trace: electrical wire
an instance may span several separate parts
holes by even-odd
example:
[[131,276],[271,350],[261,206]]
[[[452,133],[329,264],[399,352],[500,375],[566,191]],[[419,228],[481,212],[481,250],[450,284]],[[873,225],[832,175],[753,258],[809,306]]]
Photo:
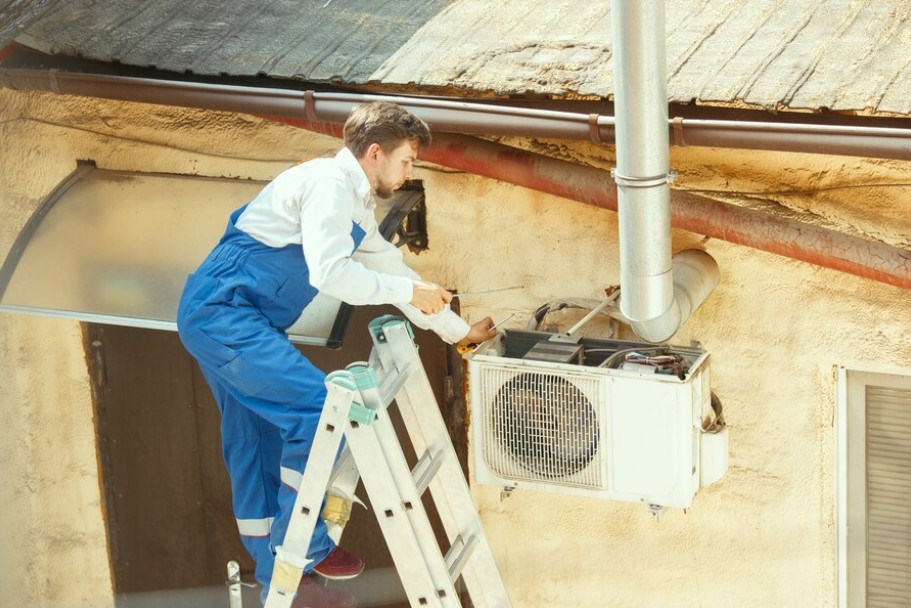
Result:
[[[575,308],[591,311],[603,304],[604,300],[573,299],[567,298],[565,299],[553,300],[542,305],[532,313],[526,328],[530,330],[539,330],[541,325],[548,314],[569,308]],[[599,312],[600,314],[621,322],[628,322],[622,314],[616,304],[612,304]]]
[[[631,363],[655,368],[657,373],[677,376],[680,380],[684,379],[689,368],[685,363],[684,357],[675,353],[669,353],[665,347],[648,348],[636,347],[635,348],[623,349],[606,358],[598,367],[603,368],[620,368],[616,361],[622,357],[624,363]],[[645,353],[654,353],[650,355]]]
[[622,349],[617,351],[612,355],[606,358],[598,367],[607,368],[611,368],[613,365],[615,360],[622,356],[624,356],[627,354],[637,352],[643,349],[639,348],[630,348],[626,349]]
[[727,425],[724,418],[723,409],[723,405],[719,397],[712,390],[710,400],[712,409],[714,413],[714,419],[709,423],[702,427],[703,432],[710,434],[716,434],[724,430]]

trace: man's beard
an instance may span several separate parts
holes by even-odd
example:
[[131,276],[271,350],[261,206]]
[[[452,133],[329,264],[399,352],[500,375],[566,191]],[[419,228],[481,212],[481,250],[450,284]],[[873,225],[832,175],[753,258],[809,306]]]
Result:
[[376,196],[381,199],[387,199],[392,198],[394,194],[394,190],[387,186],[378,186],[375,191]]

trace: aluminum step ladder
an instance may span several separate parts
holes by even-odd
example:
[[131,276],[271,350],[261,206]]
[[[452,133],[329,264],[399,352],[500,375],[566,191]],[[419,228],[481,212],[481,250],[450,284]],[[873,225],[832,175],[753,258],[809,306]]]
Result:
[[[510,603],[430,384],[419,357],[410,325],[400,317],[385,315],[368,324],[374,344],[369,361],[349,365],[347,369],[329,374],[326,380],[328,394],[283,545],[276,550],[276,563],[265,608],[289,608],[307,562],[306,553],[325,496],[336,491],[353,494],[359,472],[411,606],[462,607],[455,584],[460,576],[475,608],[508,608]],[[409,466],[386,409],[395,399],[418,460],[412,471]],[[450,545],[444,554],[436,538],[421,499],[428,487]],[[346,446],[336,461],[344,440]]]

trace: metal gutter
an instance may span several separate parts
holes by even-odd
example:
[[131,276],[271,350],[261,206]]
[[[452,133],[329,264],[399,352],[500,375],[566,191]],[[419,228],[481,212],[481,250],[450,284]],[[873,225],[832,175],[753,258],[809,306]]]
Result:
[[[263,116],[314,131],[339,136],[343,119],[354,104],[374,97],[399,101],[430,123],[434,131],[434,144],[420,156],[431,162],[604,208],[617,211],[617,194],[609,172],[560,160],[448,131],[577,139],[591,139],[590,122],[599,126],[593,131],[606,141],[613,139],[613,118],[540,110],[501,108],[456,101],[266,89],[39,70],[0,68],[0,86],[23,90],[37,90],[110,99],[246,113]],[[671,193],[671,226],[867,278],[911,290],[911,251],[675,190]],[[817,137],[840,138],[839,152],[820,149],[815,151],[905,159],[910,157],[908,140],[911,130],[877,128],[821,127]],[[788,139],[766,139],[756,145],[800,143],[804,130],[817,131],[813,125],[775,125]],[[731,123],[725,132],[733,137],[731,143],[743,148],[751,146],[747,124]],[[744,137],[732,136],[747,130]],[[809,150],[775,147],[792,151]],[[720,121],[695,121],[714,124]]]
[[[401,104],[427,122],[434,131],[481,135],[515,136],[594,141],[600,143],[613,143],[615,136],[615,117],[605,115],[510,107],[437,98],[318,92],[199,83],[33,69],[0,67],[0,86],[13,89],[53,91],[59,93],[257,114],[266,114],[306,119],[316,122],[343,122],[353,105],[369,99],[387,99]],[[671,145],[749,149],[911,160],[911,129],[696,119],[674,117],[667,120]]]

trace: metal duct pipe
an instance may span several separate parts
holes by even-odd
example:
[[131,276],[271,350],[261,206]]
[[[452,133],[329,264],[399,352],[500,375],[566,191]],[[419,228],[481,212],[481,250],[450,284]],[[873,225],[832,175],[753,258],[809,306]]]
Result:
[[[612,5],[613,58],[614,62],[617,166],[613,173],[618,190],[620,258],[620,307],[639,337],[654,342],[662,342],[672,337],[680,326],[711,292],[718,283],[718,267],[706,253],[688,255],[672,265],[670,230],[671,226],[669,150],[667,96],[665,13],[663,0],[620,0]],[[688,270],[675,276],[675,270]]]
[[[675,190],[672,194],[671,225],[676,228],[863,277],[911,290],[911,251],[876,241],[846,234],[819,226]],[[434,145],[421,153],[421,158],[438,164],[614,211],[618,211],[617,192],[609,174],[605,171],[513,148],[467,136],[451,134],[434,134]],[[321,125],[309,125],[302,121],[291,121],[299,126],[319,129]]]
[[644,322],[661,316],[670,308],[673,300],[673,277],[671,273],[670,230],[669,144],[667,129],[666,67],[663,0],[621,0],[612,4],[611,17],[612,21],[616,130],[616,168],[613,174],[618,190],[620,261],[620,309],[630,321]]
[[[672,195],[672,223],[674,227],[911,290],[911,251],[870,240],[676,190]],[[56,73],[38,70],[0,69],[0,86],[16,89],[48,91],[64,94],[226,111],[247,112],[318,132],[340,137],[342,126],[305,118],[303,92],[270,89],[253,89],[223,85],[190,85],[178,82],[156,81],[108,76]],[[616,191],[610,175],[605,171],[517,149],[468,136],[435,132],[433,146],[421,154],[423,159],[449,167],[607,209],[617,211]],[[540,135],[528,127],[523,135]]]

